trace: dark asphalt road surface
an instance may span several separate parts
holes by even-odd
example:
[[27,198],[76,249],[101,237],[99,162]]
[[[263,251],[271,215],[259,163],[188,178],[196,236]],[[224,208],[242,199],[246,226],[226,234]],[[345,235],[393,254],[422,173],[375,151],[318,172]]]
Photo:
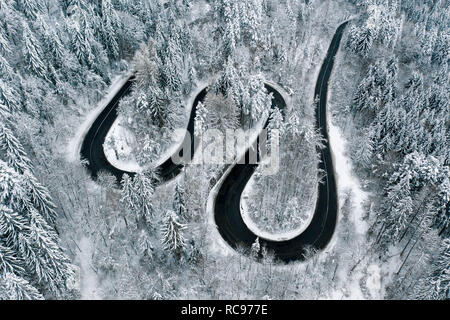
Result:
[[[333,165],[329,145],[327,126],[327,97],[328,83],[334,63],[334,59],[339,47],[347,21],[339,26],[335,33],[320,71],[315,90],[315,97],[320,99],[316,111],[316,125],[325,140],[325,147],[320,150],[320,159],[319,168],[326,172],[326,178],[318,187],[318,196],[314,215],[308,227],[299,235],[289,240],[281,241],[276,241],[260,238],[260,245],[266,247],[277,259],[286,262],[305,260],[306,248],[310,247],[316,250],[320,250],[326,247],[333,235],[337,220],[337,193]],[[233,248],[238,247],[249,250],[257,237],[244,223],[240,210],[240,200],[242,192],[257,166],[248,164],[235,164],[221,185],[214,203],[214,215],[218,230],[225,241]],[[280,107],[285,103],[274,98],[272,107]],[[248,160],[248,150],[245,156]]]

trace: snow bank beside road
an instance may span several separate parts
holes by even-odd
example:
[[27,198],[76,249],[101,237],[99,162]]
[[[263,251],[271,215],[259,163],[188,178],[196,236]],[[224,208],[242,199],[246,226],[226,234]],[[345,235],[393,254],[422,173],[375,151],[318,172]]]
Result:
[[351,160],[346,155],[346,144],[347,142],[341,133],[338,127],[333,124],[333,120],[330,118],[328,129],[331,151],[333,157],[338,193],[339,205],[343,205],[343,192],[347,190],[351,190],[354,205],[351,217],[356,227],[356,232],[359,234],[365,234],[368,228],[367,223],[363,220],[364,210],[363,205],[368,197],[367,193],[361,189],[360,182],[358,178],[352,173],[353,170]]

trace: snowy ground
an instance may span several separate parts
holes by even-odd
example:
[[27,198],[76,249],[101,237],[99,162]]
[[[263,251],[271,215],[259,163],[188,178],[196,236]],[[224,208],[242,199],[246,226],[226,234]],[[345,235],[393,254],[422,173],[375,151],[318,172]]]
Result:
[[249,181],[245,187],[241,198],[240,205],[242,217],[244,222],[251,231],[259,237],[262,238],[275,241],[282,241],[291,239],[295,237],[301,233],[307,228],[311,221],[314,213],[314,206],[307,212],[303,212],[301,213],[304,218],[303,222],[301,223],[299,227],[291,230],[274,234],[263,230],[259,226],[258,221],[254,221],[250,215],[248,207],[249,196],[254,193],[253,188],[254,180],[252,176]]
[[90,239],[84,237],[78,242],[78,246],[80,250],[75,260],[79,263],[81,278],[80,288],[81,296],[82,300],[97,300],[101,299],[101,295],[99,289],[99,283],[97,275],[93,268],[92,263],[92,258],[93,252],[92,243]]
[[[333,158],[338,192],[338,198],[339,210],[341,210],[347,192],[351,192],[353,206],[349,218],[352,219],[356,228],[355,232],[358,234],[359,241],[364,242],[365,233],[368,227],[366,222],[361,219],[364,214],[363,205],[368,196],[361,188],[358,178],[353,175],[352,170],[352,164],[350,159],[346,154],[346,146],[347,142],[340,131],[338,127],[333,124],[333,120],[331,119],[328,127],[331,150]],[[345,283],[345,287],[331,293],[331,299],[366,299],[362,291],[360,282],[364,275],[363,271],[358,269],[349,277],[348,270],[350,266],[344,266],[338,269],[337,276]],[[370,291],[373,292],[377,290],[378,283],[375,279],[379,279],[379,268],[372,268],[371,280],[367,283],[371,285]],[[338,232],[335,232],[326,252],[330,252],[333,248],[337,240]]]
[[106,158],[113,166],[122,170],[132,172],[137,172],[141,170],[141,166],[137,162],[134,155],[135,154],[136,140],[134,134],[122,124],[122,117],[118,117],[110,129],[106,137],[104,145],[103,145]]

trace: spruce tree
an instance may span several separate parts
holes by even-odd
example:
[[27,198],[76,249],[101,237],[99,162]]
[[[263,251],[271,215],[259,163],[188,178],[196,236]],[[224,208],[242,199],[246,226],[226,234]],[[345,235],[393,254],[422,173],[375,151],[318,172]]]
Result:
[[207,127],[206,128],[207,125],[208,111],[205,106],[202,102],[198,102],[196,109],[195,123],[194,130],[194,134],[199,137],[206,131]]
[[58,34],[55,29],[47,24],[44,19],[40,18],[38,20],[42,30],[42,40],[43,48],[49,61],[53,64],[53,67],[57,69],[61,68],[63,64],[64,50],[64,46]]
[[141,172],[136,174],[133,178],[126,174],[124,175],[121,183],[122,187],[121,191],[122,195],[121,202],[124,202],[131,212],[135,214],[138,219],[142,219],[149,226],[151,225],[153,216],[152,198],[154,191],[154,179],[147,173]]
[[16,171],[5,162],[0,159],[0,200],[1,204],[0,209],[0,271],[2,282],[14,287],[17,292],[12,294],[18,297],[36,297],[37,290],[42,288],[56,294],[64,290],[67,277],[71,274],[68,259],[59,245],[57,235],[50,223],[46,221],[39,209],[34,204],[35,202],[30,195],[24,175]]
[[5,78],[6,79],[12,79],[13,75],[13,71],[7,60],[0,54],[0,76]]
[[5,36],[3,32],[1,25],[0,27],[0,52],[4,54],[7,53],[11,53],[11,49],[6,37]]
[[[11,272],[5,272],[0,282],[0,300],[43,300],[44,298],[41,293],[26,280],[22,278]],[[1,257],[3,249],[0,244],[0,261],[5,257]]]
[[10,111],[8,112],[12,112],[19,109],[20,108],[20,104],[21,102],[19,93],[6,82],[4,81],[0,78],[0,104],[4,105]]
[[439,257],[435,264],[434,269],[434,273],[431,279],[431,283],[433,286],[433,296],[439,299],[446,300],[450,299],[450,238],[447,238],[442,241],[440,248],[441,252]]
[[0,150],[3,151],[5,159],[11,167],[18,171],[22,173],[31,170],[31,162],[26,154],[24,149],[20,142],[16,139],[12,131],[7,127],[5,122],[1,121],[0,124]]
[[119,19],[116,12],[113,7],[110,0],[103,0],[101,4],[101,13],[102,23],[101,28],[103,45],[106,48],[109,55],[113,60],[119,58],[119,46],[116,37],[116,31],[120,25]]
[[175,191],[173,205],[173,209],[176,214],[181,218],[186,221],[188,218],[187,213],[188,215],[188,211],[186,206],[185,191],[180,184],[181,183],[177,183],[175,187]]
[[153,215],[152,197],[154,192],[154,185],[152,180],[148,177],[146,173],[142,172],[136,174],[133,180],[133,189],[136,194],[137,201],[136,206],[140,214],[150,226]]
[[19,9],[24,12],[24,13],[28,19],[34,20],[43,10],[42,6],[40,2],[35,0],[18,0]]
[[261,251],[261,245],[260,247],[259,237],[255,237],[257,238],[255,240],[251,247],[251,255],[255,258],[257,258]]
[[162,229],[163,237],[162,242],[164,249],[172,252],[179,255],[185,247],[185,240],[182,231],[186,229],[186,225],[182,224],[178,221],[179,219],[177,215],[172,211],[168,209],[164,220],[164,224]]
[[43,56],[42,51],[38,42],[30,30],[27,23],[23,21],[22,25],[23,29],[23,39],[24,43],[23,50],[23,54],[26,62],[29,69],[38,76],[43,79],[47,79],[46,70],[47,70],[44,63],[41,58]]

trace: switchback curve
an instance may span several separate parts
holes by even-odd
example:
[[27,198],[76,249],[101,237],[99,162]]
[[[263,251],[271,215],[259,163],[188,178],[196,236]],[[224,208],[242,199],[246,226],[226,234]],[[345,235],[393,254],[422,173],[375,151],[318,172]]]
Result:
[[[319,98],[316,107],[316,126],[320,131],[325,141],[324,148],[320,149],[320,159],[319,168],[327,174],[323,182],[318,184],[318,196],[313,217],[307,228],[299,235],[289,240],[276,241],[260,238],[260,245],[265,248],[274,255],[276,259],[286,262],[305,260],[308,247],[317,250],[324,249],[331,239],[336,226],[338,209],[336,184],[327,130],[327,97],[328,83],[334,63],[334,59],[339,47],[344,30],[348,22],[344,22],[336,30],[319,74],[315,89],[315,98]],[[244,222],[240,210],[240,199],[245,186],[255,171],[257,164],[235,164],[220,186],[214,204],[214,217],[219,232],[225,241],[233,248],[241,247],[249,250],[257,237],[247,226]],[[248,159],[249,150],[244,156]]]

